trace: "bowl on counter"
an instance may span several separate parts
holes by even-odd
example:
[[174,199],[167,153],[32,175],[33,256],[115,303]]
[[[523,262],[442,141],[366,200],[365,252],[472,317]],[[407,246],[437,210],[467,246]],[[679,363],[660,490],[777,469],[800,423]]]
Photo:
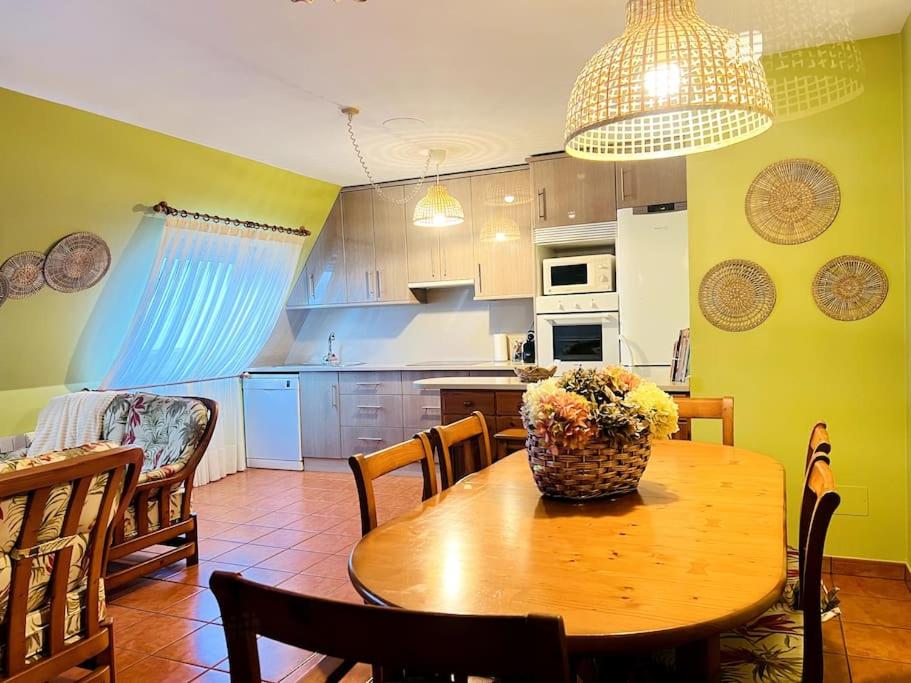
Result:
[[515,367],[514,372],[520,381],[528,383],[542,381],[553,377],[556,372],[556,367],[554,366],[547,368],[536,366],[531,366],[527,367]]

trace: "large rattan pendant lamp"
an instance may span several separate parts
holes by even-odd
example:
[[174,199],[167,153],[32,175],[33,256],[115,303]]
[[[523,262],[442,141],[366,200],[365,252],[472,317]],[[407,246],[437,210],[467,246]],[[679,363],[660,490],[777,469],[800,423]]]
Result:
[[768,84],[758,55],[734,33],[708,23],[696,14],[695,0],[627,0],[627,27],[622,35],[602,48],[587,64],[577,79],[569,104],[565,129],[566,151],[574,157],[596,160],[638,160],[679,156],[728,146],[760,134],[772,126],[773,114]]

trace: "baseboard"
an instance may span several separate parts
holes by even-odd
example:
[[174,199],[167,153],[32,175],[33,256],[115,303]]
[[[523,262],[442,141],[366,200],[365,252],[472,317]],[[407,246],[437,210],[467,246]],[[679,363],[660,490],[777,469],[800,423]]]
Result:
[[259,459],[255,459],[247,458],[247,468],[260,469],[287,470],[292,471],[300,471],[304,470],[302,461],[291,461]]
[[823,571],[829,573],[868,578],[875,578],[897,580],[903,580],[911,583],[911,570],[906,563],[856,558],[826,556],[824,560]]
[[911,592],[911,564],[906,564],[905,566],[904,579],[907,587]]

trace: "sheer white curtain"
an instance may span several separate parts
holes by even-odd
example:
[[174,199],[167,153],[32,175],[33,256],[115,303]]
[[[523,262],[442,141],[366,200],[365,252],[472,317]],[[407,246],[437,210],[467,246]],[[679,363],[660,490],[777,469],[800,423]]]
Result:
[[271,231],[245,229],[208,222],[169,218],[166,222],[158,255],[129,331],[116,360],[102,387],[124,389],[147,386],[150,392],[171,395],[194,395],[212,398],[221,404],[217,429],[195,482],[200,485],[245,468],[242,403],[239,378],[199,381],[239,374],[246,369],[266,342],[285,302],[301,249],[301,238]]

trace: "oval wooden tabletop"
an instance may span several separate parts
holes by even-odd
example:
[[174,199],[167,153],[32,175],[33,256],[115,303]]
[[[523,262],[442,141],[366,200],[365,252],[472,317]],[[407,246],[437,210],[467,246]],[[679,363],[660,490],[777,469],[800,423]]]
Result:
[[349,574],[358,591],[373,603],[418,610],[478,614],[555,614],[563,616],[571,649],[578,653],[678,646],[741,625],[765,611],[779,596],[786,577],[785,484],[783,467],[769,457],[733,447],[685,441],[656,441],[650,463],[637,493],[613,500],[577,504],[544,499],[534,484],[524,451],[466,478],[447,491],[371,532],[358,543],[350,557]]

